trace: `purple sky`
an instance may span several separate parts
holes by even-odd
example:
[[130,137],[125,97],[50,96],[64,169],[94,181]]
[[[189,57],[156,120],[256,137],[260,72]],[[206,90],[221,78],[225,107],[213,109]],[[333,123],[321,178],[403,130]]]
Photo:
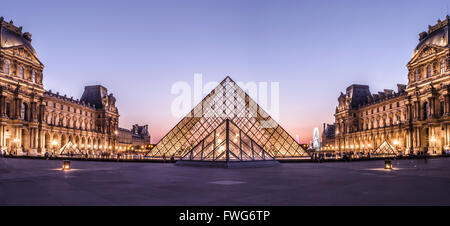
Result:
[[193,73],[203,73],[205,81],[220,81],[227,75],[238,81],[255,81],[280,82],[280,123],[295,139],[295,134],[299,134],[302,142],[310,142],[314,127],[322,128],[322,122],[332,122],[339,93],[352,83],[369,84],[373,93],[385,88],[396,89],[396,83],[407,83],[406,65],[417,42],[418,34],[447,14],[449,2],[444,0],[428,1],[340,1],[336,0],[322,1],[204,0],[125,1],[19,1],[3,1],[0,14],[33,34],[33,44],[45,66],[44,77],[44,87],[79,99],[85,85],[102,84],[115,94],[120,114],[120,126],[129,128],[133,123],[148,124],[155,143],[180,120],[171,116],[170,105],[175,96],[170,93],[171,85],[177,81],[193,82]]

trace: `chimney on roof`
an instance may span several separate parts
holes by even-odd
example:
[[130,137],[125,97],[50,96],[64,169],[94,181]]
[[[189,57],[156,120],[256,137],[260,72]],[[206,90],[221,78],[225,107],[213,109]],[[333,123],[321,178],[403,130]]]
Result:
[[406,88],[406,85],[402,84],[397,84],[398,92],[399,93],[404,92]]
[[427,37],[428,33],[424,31],[425,32],[421,32],[419,35],[419,41],[421,41]]
[[384,89],[384,92],[387,96],[391,96],[393,94],[393,90],[389,89]]

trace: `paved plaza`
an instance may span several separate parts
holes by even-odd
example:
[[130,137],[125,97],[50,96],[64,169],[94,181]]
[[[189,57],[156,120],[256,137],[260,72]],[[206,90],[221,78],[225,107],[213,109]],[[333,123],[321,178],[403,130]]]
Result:
[[0,205],[450,205],[450,158],[445,158],[410,160],[397,160],[393,162],[395,170],[387,171],[383,169],[384,162],[379,160],[375,161],[316,163],[285,163],[275,167],[234,169],[176,166],[170,163],[135,163],[72,161],[73,170],[66,172],[60,170],[63,161],[52,160],[6,159],[0,157]]

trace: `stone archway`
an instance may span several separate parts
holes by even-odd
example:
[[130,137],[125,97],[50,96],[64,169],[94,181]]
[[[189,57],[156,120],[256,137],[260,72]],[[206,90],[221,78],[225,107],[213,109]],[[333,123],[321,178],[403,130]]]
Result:
[[51,148],[51,140],[50,135],[47,131],[44,135],[44,147],[45,151],[49,152],[49,151]]
[[63,147],[67,142],[67,138],[66,135],[62,134],[61,136],[60,147],[59,148]]
[[81,139],[81,146],[80,146],[82,151],[85,153],[86,153],[87,147],[85,146],[87,146],[85,137],[83,136]]
[[75,136],[75,138],[74,143],[78,146],[76,147],[80,148],[80,140],[79,136]]
[[88,137],[87,140],[87,148],[88,150],[92,148],[92,142],[90,137]]
[[24,128],[23,127],[21,136],[22,138],[22,151],[25,152],[29,152],[30,150],[30,134],[28,130]]
[[52,153],[56,153],[57,148],[58,150],[58,145],[60,141],[60,139],[58,135],[59,134],[54,133],[56,134],[53,134],[52,139],[50,142],[51,142],[50,145],[51,151]]

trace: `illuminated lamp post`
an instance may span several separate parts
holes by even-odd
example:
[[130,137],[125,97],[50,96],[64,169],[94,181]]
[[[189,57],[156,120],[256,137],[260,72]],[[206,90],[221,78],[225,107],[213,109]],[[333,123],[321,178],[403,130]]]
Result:
[[392,160],[388,159],[386,159],[385,162],[385,169],[390,170],[392,169]]
[[70,160],[64,160],[63,163],[62,168],[64,171],[69,170],[70,170]]

